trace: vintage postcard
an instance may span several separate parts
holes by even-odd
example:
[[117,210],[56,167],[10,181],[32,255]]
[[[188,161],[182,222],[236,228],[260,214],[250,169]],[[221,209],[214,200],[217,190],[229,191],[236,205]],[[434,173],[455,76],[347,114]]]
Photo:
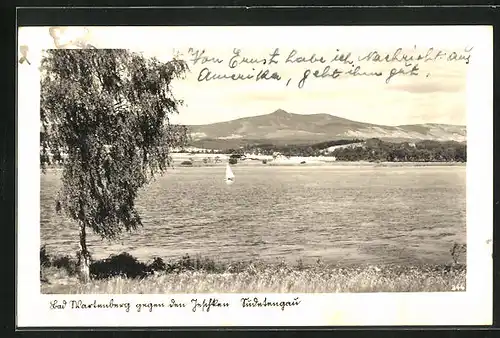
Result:
[[436,26],[166,27],[20,27],[18,33],[18,131],[17,318],[19,327],[104,326],[148,326],[487,325],[492,322],[492,28],[487,26]]

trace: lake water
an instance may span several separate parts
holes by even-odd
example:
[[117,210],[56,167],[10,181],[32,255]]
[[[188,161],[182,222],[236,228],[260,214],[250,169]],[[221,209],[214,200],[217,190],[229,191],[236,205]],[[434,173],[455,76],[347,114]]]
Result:
[[[136,202],[145,226],[131,235],[125,233],[119,241],[110,242],[94,235],[89,235],[89,247],[94,257],[101,258],[125,251],[145,261],[157,256],[167,259],[189,254],[232,260],[258,259],[272,261],[283,259],[294,262],[301,258],[305,262],[313,262],[320,258],[323,262],[346,264],[413,263],[451,263],[449,251],[454,242],[466,243],[465,215],[466,203],[465,166],[425,167],[273,166],[236,166],[232,169],[237,181],[229,187],[224,182],[224,167],[176,168],[146,187]],[[61,183],[59,171],[41,175],[41,241],[51,253],[74,254],[78,247],[78,231],[75,223],[57,214],[54,207],[54,199]]]

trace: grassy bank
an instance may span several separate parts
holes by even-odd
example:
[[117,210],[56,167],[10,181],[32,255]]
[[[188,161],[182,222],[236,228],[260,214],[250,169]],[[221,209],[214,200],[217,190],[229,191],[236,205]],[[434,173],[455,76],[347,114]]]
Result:
[[320,260],[316,264],[305,265],[300,261],[294,264],[279,262],[274,263],[254,262],[217,262],[207,258],[185,256],[179,259],[166,262],[158,258],[149,263],[143,263],[125,253],[92,263],[91,268],[92,281],[85,285],[78,281],[76,271],[77,261],[69,257],[51,257],[43,250],[41,254],[41,293],[91,293],[114,294],[128,293],[139,294],[178,293],[321,293],[348,292],[413,292],[456,291],[465,290],[466,266],[461,264],[404,266],[398,265],[368,266],[339,266],[322,264]]

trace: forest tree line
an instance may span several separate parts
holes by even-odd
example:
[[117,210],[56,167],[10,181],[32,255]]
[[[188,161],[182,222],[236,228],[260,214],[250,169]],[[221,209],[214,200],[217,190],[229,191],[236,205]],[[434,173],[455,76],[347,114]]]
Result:
[[427,140],[413,143],[404,142],[398,143],[386,142],[379,139],[368,139],[363,147],[357,147],[337,149],[327,155],[331,156],[335,156],[337,160],[344,161],[358,161],[362,160],[375,161],[402,162],[466,162],[467,148],[465,143],[450,141],[443,142]]
[[[467,148],[466,143],[462,143],[454,141],[442,141],[424,140],[413,143],[405,142],[389,142],[376,138],[365,140],[356,139],[346,140],[338,140],[318,143],[310,145],[298,145],[276,146],[269,144],[254,146],[249,146],[238,149],[227,149],[222,151],[223,153],[230,154],[256,153],[262,155],[272,155],[278,153],[288,157],[293,156],[307,157],[322,156],[329,156],[334,157],[339,161],[378,161],[401,162],[466,162],[466,156]],[[334,146],[343,146],[347,146],[338,148],[326,153],[325,149]]]

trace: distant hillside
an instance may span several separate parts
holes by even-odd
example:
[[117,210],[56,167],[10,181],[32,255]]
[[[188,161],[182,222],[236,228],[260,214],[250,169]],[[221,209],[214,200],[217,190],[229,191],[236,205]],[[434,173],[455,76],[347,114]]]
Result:
[[430,140],[443,141],[455,141],[462,142],[466,141],[466,126],[436,124],[404,125],[398,126],[384,126],[354,121],[326,114],[312,114],[308,115],[294,114],[279,109],[273,113],[264,115],[242,118],[230,121],[204,125],[196,125],[188,126],[192,139],[191,145],[203,148],[223,148],[244,146],[249,144],[270,143],[279,145],[290,144],[308,144],[339,139],[356,139],[379,138],[383,140],[400,142],[405,141]]

